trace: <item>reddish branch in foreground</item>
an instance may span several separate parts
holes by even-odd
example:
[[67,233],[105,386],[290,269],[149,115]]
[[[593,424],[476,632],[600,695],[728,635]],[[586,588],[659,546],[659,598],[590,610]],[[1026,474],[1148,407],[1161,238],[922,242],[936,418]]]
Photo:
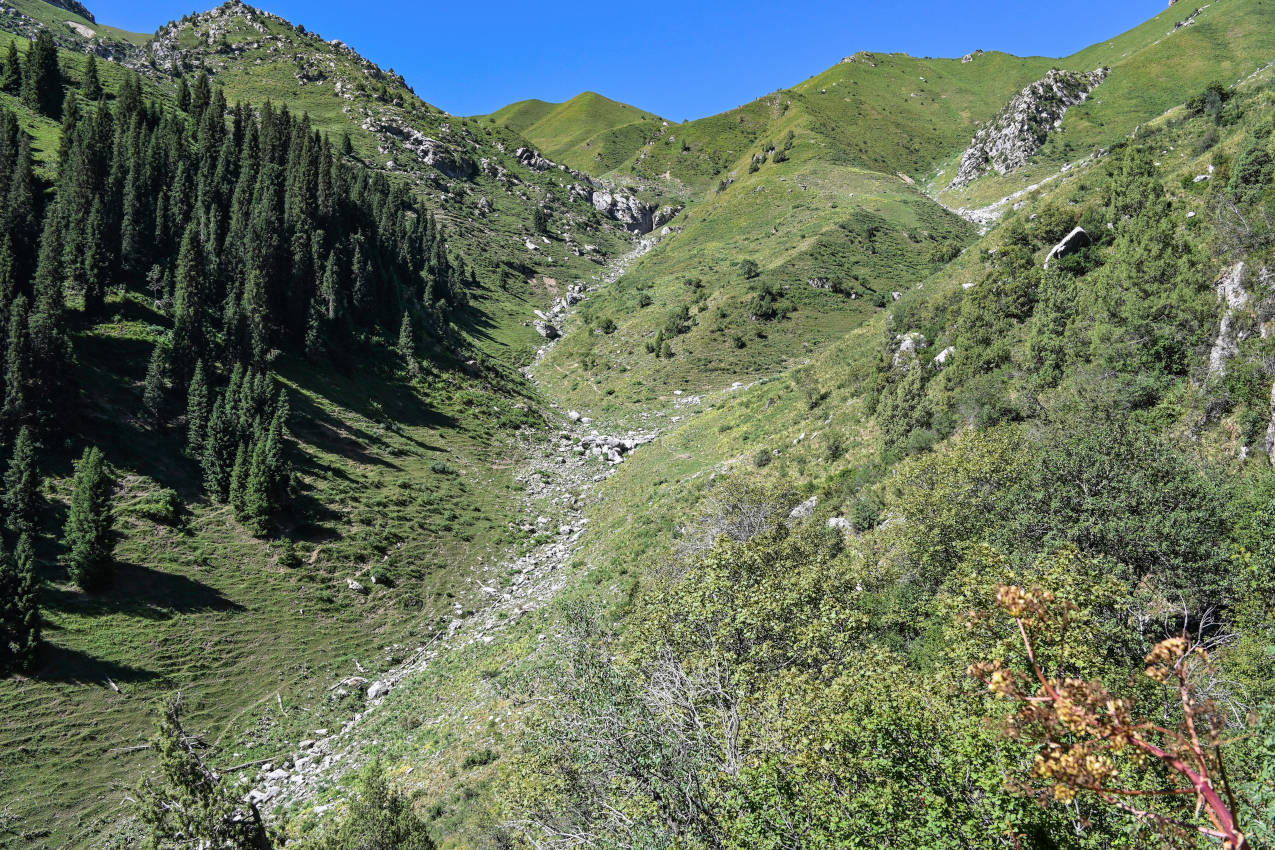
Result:
[[[1188,678],[1192,661],[1206,661],[1207,653],[1181,636],[1162,641],[1146,656],[1146,675],[1175,691],[1183,716],[1178,730],[1134,718],[1132,701],[1113,696],[1102,684],[1074,678],[1050,679],[1042,668],[1031,634],[1041,629],[1063,635],[1070,604],[1058,601],[1047,591],[1008,586],[999,589],[996,605],[1015,621],[1031,668],[1030,675],[1005,668],[1000,660],[972,665],[968,671],[1000,696],[1019,704],[1009,723],[1010,734],[1041,742],[1032,775],[1048,784],[1042,793],[1066,804],[1086,791],[1156,827],[1197,833],[1220,840],[1225,850],[1249,850],[1250,846],[1239,827],[1236,802],[1230,790],[1220,752],[1219,728],[1212,705],[1196,699]],[[1116,758],[1137,763],[1158,762],[1170,777],[1170,787],[1147,790],[1121,787]],[[1194,813],[1180,818],[1149,808],[1150,798],[1194,800]]]

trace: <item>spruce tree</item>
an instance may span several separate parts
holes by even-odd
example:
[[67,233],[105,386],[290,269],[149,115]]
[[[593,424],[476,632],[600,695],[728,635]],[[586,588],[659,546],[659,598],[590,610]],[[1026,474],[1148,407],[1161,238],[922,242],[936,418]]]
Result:
[[40,495],[41,480],[38,472],[36,445],[29,427],[23,426],[19,432],[4,478],[4,503],[7,527],[16,533],[23,534],[34,530]]
[[401,320],[397,346],[399,355],[403,358],[408,374],[413,378],[418,376],[420,368],[419,362],[417,358],[413,324],[409,313],[405,311]]
[[149,361],[143,388],[142,408],[147,422],[153,428],[161,428],[166,420],[166,404],[168,389],[167,377],[170,354],[167,339],[161,339],[154,347]]
[[41,621],[38,604],[38,579],[36,575],[34,554],[29,536],[24,533],[20,537],[13,557],[6,552],[0,552],[0,675],[29,670],[33,664],[41,638]]
[[208,421],[205,437],[202,458],[205,488],[212,498],[223,501],[227,498],[236,442],[232,423],[227,413],[223,397],[214,402]]
[[111,262],[108,254],[105,216],[100,199],[95,199],[82,242],[84,299],[84,312],[90,316],[101,315],[105,305],[105,295]]
[[191,105],[191,93],[184,77],[179,79],[176,100],[177,108],[184,112],[189,112]]
[[209,392],[202,361],[197,361],[188,389],[187,398],[187,443],[186,450],[189,456],[197,460],[202,460],[206,431],[209,419]]
[[244,487],[241,497],[242,501],[240,518],[251,533],[262,536],[268,532],[271,509],[271,478],[269,464],[269,438],[257,440],[253,449]]
[[80,97],[75,90],[69,90],[63,105],[62,125],[58,160],[59,168],[63,167],[68,161],[77,139],[77,130],[82,114]]
[[90,53],[87,58],[81,87],[84,97],[91,101],[99,101],[103,95],[103,89],[99,77],[95,54]]
[[320,299],[317,295],[311,299],[306,326],[304,342],[306,357],[316,363],[323,359],[327,352],[324,313]]
[[28,51],[22,77],[22,99],[29,108],[53,119],[59,119],[63,98],[63,82],[58,60],[56,45],[49,30],[41,29]]
[[184,232],[177,262],[174,314],[173,349],[175,365],[182,376],[188,375],[195,362],[203,358],[205,354],[204,347],[205,274],[203,253],[197,223],[192,221]]
[[249,473],[250,451],[247,441],[242,441],[238,443],[230,477],[229,494],[229,501],[237,518],[243,521],[246,511],[245,490]]
[[83,589],[89,591],[99,589],[109,581],[111,562],[114,546],[114,515],[111,500],[112,481],[106,471],[103,453],[96,446],[86,449],[76,468],[72,496],[63,538],[66,553],[65,557],[73,580]]
[[22,133],[15,166],[8,185],[6,206],[3,215],[4,233],[11,239],[15,265],[15,275],[19,281],[25,283],[36,269],[36,257],[42,247],[40,241],[37,202],[37,186],[35,180],[29,137]]
[[29,392],[33,370],[28,323],[28,302],[25,296],[17,295],[12,304],[8,321],[8,341],[5,366],[3,420],[8,427],[16,427],[25,421],[30,413]]
[[0,71],[0,91],[14,95],[20,94],[22,89],[22,61],[18,51],[16,40],[11,40],[8,47],[7,54],[3,67]]
[[271,850],[273,842],[255,805],[242,799],[242,790],[205,763],[199,754],[199,739],[186,733],[182,723],[182,701],[179,693],[166,704],[152,745],[160,758],[160,778],[154,783],[149,779],[143,780],[137,794],[137,811],[148,832],[146,847],[156,850],[187,850],[191,848],[233,848],[237,850]]

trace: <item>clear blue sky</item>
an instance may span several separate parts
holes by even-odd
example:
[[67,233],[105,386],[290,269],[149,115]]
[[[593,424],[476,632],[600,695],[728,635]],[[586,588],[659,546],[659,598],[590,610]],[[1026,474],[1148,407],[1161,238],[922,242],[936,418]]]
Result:
[[[341,38],[374,62],[401,72],[422,98],[454,114],[482,114],[519,99],[561,101],[589,89],[676,120],[712,115],[813,76],[857,50],[902,51],[918,56],[958,56],[975,49],[998,49],[1022,55],[1065,55],[1130,28],[1166,8],[1166,0],[1076,0],[1064,5],[1015,0],[880,0],[876,2],[812,0],[676,0],[642,4],[597,0],[468,0],[262,0],[252,3],[329,38]],[[101,23],[148,33],[198,6],[200,0],[84,0]],[[220,1],[204,0],[201,10]]]

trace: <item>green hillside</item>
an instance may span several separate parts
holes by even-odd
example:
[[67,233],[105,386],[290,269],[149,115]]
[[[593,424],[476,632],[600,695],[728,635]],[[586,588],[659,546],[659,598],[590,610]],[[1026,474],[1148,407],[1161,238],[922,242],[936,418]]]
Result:
[[595,174],[605,174],[624,162],[638,146],[647,142],[663,122],[659,117],[593,92],[585,92],[563,103],[555,104],[532,100],[512,104],[486,117],[487,122],[507,127],[520,134],[541,149],[546,156],[576,169]]
[[[562,104],[531,99],[473,118],[446,115],[368,57],[238,0],[138,37],[38,0],[10,0],[0,28],[0,676],[0,848],[595,850],[891,847],[948,850],[1258,849],[1275,845],[1275,525],[1275,305],[1275,5],[1263,0],[1173,6],[1135,29],[1063,59],[981,52],[947,60],[860,51],[821,73],[721,114],[676,124],[589,91]],[[1064,95],[1046,91],[1000,121],[1011,100],[1052,71],[1105,68],[1109,75],[1055,127],[1031,116]],[[1021,160],[952,189],[965,150],[981,129]]]
[[490,122],[505,126],[517,132],[521,133],[542,119],[560,105],[536,99],[530,99],[511,104],[487,116]]

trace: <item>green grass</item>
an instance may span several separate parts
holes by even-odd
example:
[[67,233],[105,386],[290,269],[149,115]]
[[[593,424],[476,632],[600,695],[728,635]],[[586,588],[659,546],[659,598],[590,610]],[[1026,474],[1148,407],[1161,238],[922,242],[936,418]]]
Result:
[[538,146],[546,156],[576,169],[598,174],[605,174],[627,160],[636,148],[654,135],[662,123],[660,117],[592,92],[585,92],[561,104],[532,100],[515,103],[485,117],[488,122],[508,127]]
[[[69,461],[81,441],[48,448],[46,467],[51,476],[42,556],[47,645],[33,676],[0,681],[0,750],[6,754],[0,790],[17,822],[0,839],[2,847],[83,847],[128,812],[123,796],[154,762],[147,751],[114,751],[142,743],[152,728],[154,702],[178,688],[194,703],[191,725],[204,731],[226,762],[272,757],[320,727],[335,727],[362,703],[361,693],[343,701],[331,699],[331,685],[365,667],[369,677],[393,663],[386,647],[423,640],[471,600],[470,571],[516,541],[507,525],[521,510],[509,463],[518,454],[508,422],[519,399],[435,372],[411,387],[392,374],[393,357],[367,362],[358,375],[342,376],[289,360],[278,367],[290,390],[301,486],[295,514],[282,531],[296,544],[301,566],[281,565],[282,543],[250,537],[224,507],[201,499],[196,465],[180,457],[181,432],[148,433],[136,420],[145,361],[161,322],[132,298],[111,303],[115,318],[78,334],[77,349],[88,403],[81,431],[104,449],[117,475],[121,539],[114,585],[99,596],[78,592],[58,565],[55,541],[68,490]],[[190,506],[177,525],[155,520],[149,505],[171,488]],[[372,592],[363,597],[345,586],[354,577]]]
[[[95,22],[59,7],[54,6],[41,0],[12,0],[6,4],[48,26],[60,40],[84,42],[85,38],[75,29],[67,26],[66,22],[70,21],[93,30],[97,37],[107,41],[112,40],[136,46],[142,46],[150,40],[150,35],[131,32],[107,25]],[[87,5],[92,12],[91,4]]]

